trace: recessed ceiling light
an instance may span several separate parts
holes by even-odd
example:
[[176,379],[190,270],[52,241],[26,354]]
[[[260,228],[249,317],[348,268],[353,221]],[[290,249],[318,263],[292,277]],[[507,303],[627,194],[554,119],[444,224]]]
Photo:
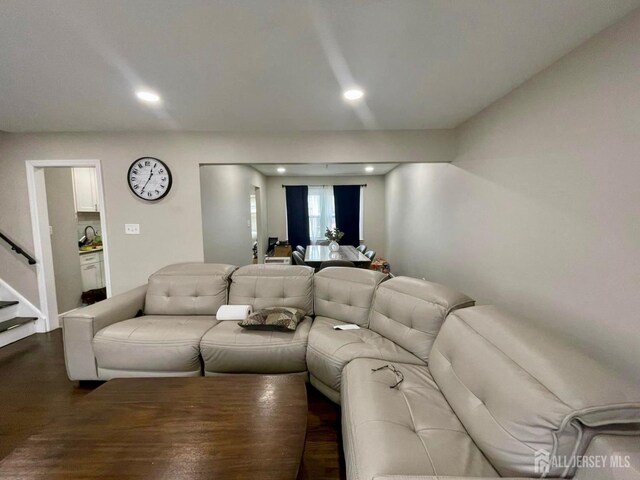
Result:
[[366,172],[372,172],[374,171],[374,167],[372,166],[367,166],[365,169]]
[[361,99],[364,95],[364,92],[360,89],[355,88],[357,89],[352,89],[346,90],[343,94],[344,98],[348,100],[357,100]]
[[278,167],[277,170],[278,173],[282,173],[286,172],[286,168],[282,167]]
[[149,103],[157,103],[161,100],[160,96],[156,93],[152,91],[144,90],[138,90],[140,91],[136,91],[136,97],[140,100]]

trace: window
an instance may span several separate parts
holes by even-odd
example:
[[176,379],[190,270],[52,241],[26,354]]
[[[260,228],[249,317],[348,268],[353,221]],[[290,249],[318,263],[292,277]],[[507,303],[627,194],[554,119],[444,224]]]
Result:
[[[327,227],[331,229],[336,228],[335,211],[335,205],[332,185],[326,186],[308,186],[308,201],[309,229],[310,239],[312,244],[326,240],[325,233]],[[364,238],[364,187],[360,188],[360,206],[359,235],[361,242]],[[285,217],[285,227],[287,222]]]
[[334,229],[336,225],[335,220],[335,206],[332,186],[309,186],[308,192],[309,228],[311,242],[314,244],[320,240],[324,240],[326,228]]

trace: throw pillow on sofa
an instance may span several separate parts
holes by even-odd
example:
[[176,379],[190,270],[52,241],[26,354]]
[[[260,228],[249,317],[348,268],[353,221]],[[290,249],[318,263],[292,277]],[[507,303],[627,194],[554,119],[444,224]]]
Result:
[[300,309],[288,307],[269,307],[257,311],[248,316],[246,319],[237,324],[246,329],[265,330],[290,331],[295,331],[298,325],[305,318],[305,312]]

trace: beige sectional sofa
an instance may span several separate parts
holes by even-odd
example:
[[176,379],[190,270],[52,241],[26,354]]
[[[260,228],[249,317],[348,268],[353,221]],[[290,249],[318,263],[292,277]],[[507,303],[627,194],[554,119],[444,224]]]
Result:
[[[151,276],[147,285],[70,314],[64,320],[65,361],[71,380],[105,380],[116,377],[217,375],[231,373],[308,374],[311,384],[342,407],[344,446],[348,480],[425,480],[469,478],[572,477],[580,480],[640,478],[640,384],[595,361],[567,340],[535,327],[532,323],[488,306],[475,307],[471,298],[440,285],[406,277],[388,278],[374,271],[349,268],[327,268],[315,274],[308,267],[255,265],[238,268],[228,265],[184,264],[168,266]],[[250,304],[256,309],[277,305],[301,308],[308,315],[293,333],[245,330],[232,321],[217,321],[214,313],[224,304]],[[609,456],[623,465],[600,468],[576,468],[570,461],[584,455]],[[332,327],[341,324],[358,324],[360,329],[337,331]]]

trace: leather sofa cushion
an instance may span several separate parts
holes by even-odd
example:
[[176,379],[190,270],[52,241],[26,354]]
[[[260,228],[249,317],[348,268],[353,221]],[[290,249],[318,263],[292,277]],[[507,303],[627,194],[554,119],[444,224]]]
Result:
[[219,307],[227,303],[228,278],[235,268],[231,265],[194,263],[185,263],[167,266],[152,275],[149,280],[145,304],[145,314],[150,315],[215,315]]
[[201,341],[200,347],[205,367],[205,374],[220,373],[283,373],[306,372],[306,354],[308,334],[311,327],[311,318],[306,317],[298,326],[295,332],[267,331],[248,330],[241,327],[236,322],[230,321],[221,322],[205,334]]
[[388,362],[372,359],[355,359],[344,370],[341,394],[342,402],[342,424],[348,479],[353,480],[372,480],[375,476],[388,475],[430,475],[484,477],[496,477],[497,473],[469,436],[433,380],[426,366],[397,363],[392,364],[404,374],[404,381],[395,389],[388,388],[397,381],[396,375],[388,368],[373,373],[371,369],[383,366]]
[[302,309],[308,315],[313,315],[313,269],[305,266],[271,265],[247,265],[236,270],[231,277],[231,283],[229,291],[229,305],[251,305],[255,311],[268,307],[282,306]]
[[[543,449],[552,455],[569,457],[573,454],[582,455],[595,431],[621,431],[630,435],[640,422],[640,386],[582,352],[568,339],[562,338],[532,322],[514,317],[488,305],[455,311],[446,321],[433,347],[429,367],[434,379],[470,435],[502,476],[537,476],[534,462],[536,451]],[[574,471],[557,468],[550,471],[548,477],[571,476]]]
[[139,376],[138,374],[129,375],[125,372],[164,372],[168,375],[184,373],[201,374],[201,365],[199,344],[203,335],[217,323],[213,316],[144,316],[115,323],[97,332],[93,340],[93,348],[99,370],[122,371],[122,375],[112,374],[110,376]]
[[334,330],[333,327],[344,322],[324,317],[316,317],[310,330],[307,352],[307,365],[310,373],[327,386],[336,391],[340,391],[342,370],[352,360],[365,357],[396,362],[400,362],[425,365],[422,360],[377,333],[365,328],[344,331]]
[[423,360],[428,361],[432,345],[446,317],[452,310],[473,305],[474,301],[465,295],[449,288],[435,283],[408,277],[396,277],[381,283],[376,292],[370,318],[369,328],[394,342]]
[[344,267],[328,267],[315,274],[314,279],[314,310],[316,315],[337,319],[344,323],[354,323],[364,327],[368,326],[370,309],[375,289],[386,276],[379,272],[365,269]]
[[585,453],[585,457],[592,458],[606,458],[606,465],[601,464],[589,465],[578,468],[573,480],[638,480],[640,476],[640,437],[636,436],[602,435],[594,437]]

